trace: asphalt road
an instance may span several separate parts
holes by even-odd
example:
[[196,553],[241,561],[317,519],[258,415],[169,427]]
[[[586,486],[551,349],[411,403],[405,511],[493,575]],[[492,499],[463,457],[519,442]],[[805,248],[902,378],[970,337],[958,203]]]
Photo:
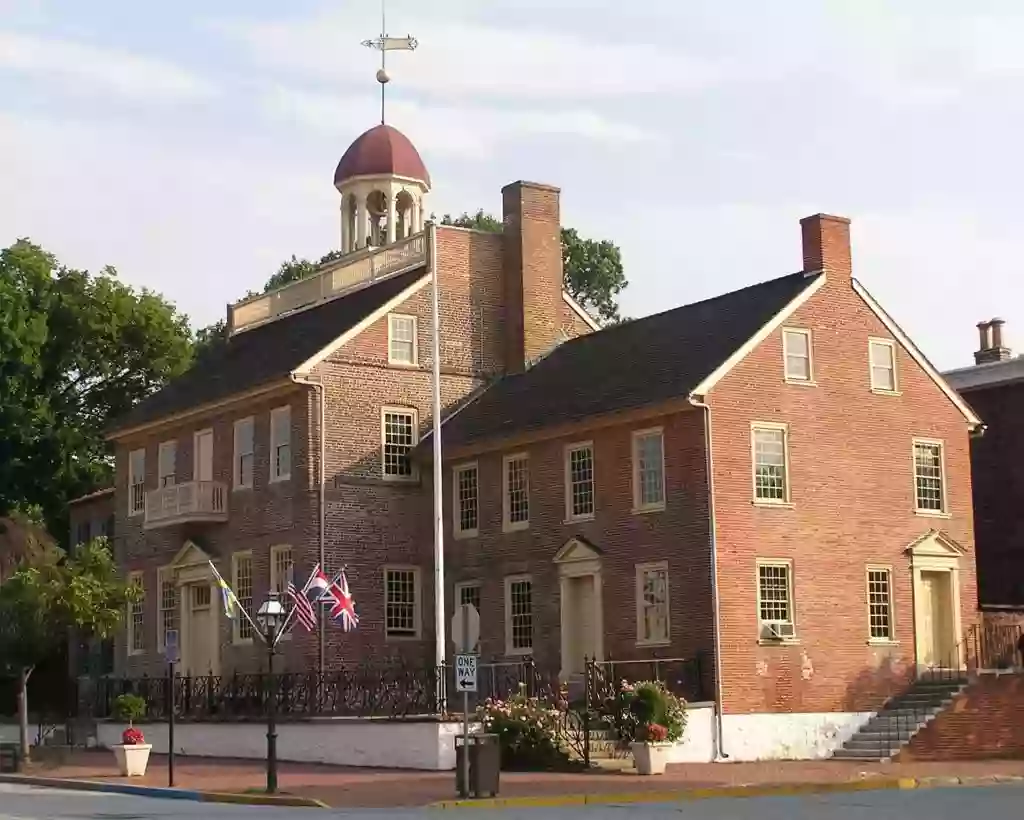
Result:
[[[967,816],[1020,816],[1024,801],[1024,786],[999,785],[991,787],[862,792],[793,798],[714,799],[668,804],[639,804],[542,809],[456,809],[458,820],[615,820],[684,818],[688,820],[903,820],[960,820]],[[206,818],[220,820],[249,816],[254,820],[295,820],[302,817],[341,817],[356,820],[384,820],[390,818],[444,817],[440,812],[425,810],[339,810],[287,809],[195,803],[0,785],[0,820],[163,820],[171,818]]]

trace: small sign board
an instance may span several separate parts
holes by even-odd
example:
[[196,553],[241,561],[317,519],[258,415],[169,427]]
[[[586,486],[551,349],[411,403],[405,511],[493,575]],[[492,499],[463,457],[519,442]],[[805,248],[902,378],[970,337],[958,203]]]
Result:
[[475,605],[466,603],[457,607],[451,622],[451,636],[457,652],[467,654],[476,653],[480,632],[480,617]]
[[180,662],[179,632],[175,629],[170,629],[165,632],[165,655],[167,663],[174,664]]
[[477,692],[477,686],[478,656],[473,654],[458,654],[456,657],[456,690],[462,692]]

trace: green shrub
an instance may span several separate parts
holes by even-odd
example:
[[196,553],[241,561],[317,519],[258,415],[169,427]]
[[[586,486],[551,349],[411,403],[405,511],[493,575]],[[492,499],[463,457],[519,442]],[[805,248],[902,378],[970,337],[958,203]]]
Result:
[[668,742],[676,742],[683,736],[687,719],[685,701],[672,693],[659,681],[644,681],[633,684],[622,681],[613,708],[614,714],[609,716],[618,727],[620,741],[624,743],[647,741],[650,735],[649,726],[661,726],[665,728]]
[[140,696],[132,694],[124,694],[117,697],[113,703],[113,713],[116,718],[120,720],[126,721],[131,725],[134,721],[142,719],[145,715],[147,710],[147,705],[145,700]]

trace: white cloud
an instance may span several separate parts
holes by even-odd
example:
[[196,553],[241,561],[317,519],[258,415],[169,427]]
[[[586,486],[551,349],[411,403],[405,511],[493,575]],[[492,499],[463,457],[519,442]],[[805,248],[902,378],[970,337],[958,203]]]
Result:
[[[414,137],[416,145],[425,154],[441,155],[480,159],[490,156],[495,145],[503,141],[520,139],[525,135],[564,135],[612,145],[657,141],[658,135],[628,123],[616,122],[586,109],[550,110],[504,110],[495,108],[424,106],[404,100],[387,100],[387,121]],[[379,116],[379,101],[369,96],[343,98],[276,86],[268,91],[264,99],[265,108],[272,115],[327,134],[353,138],[360,129],[352,124],[372,124]]]
[[0,31],[0,68],[34,75],[55,77],[68,85],[69,90],[80,91],[86,86],[132,99],[177,101],[208,98],[217,92],[214,86],[196,75],[165,61],[59,39],[41,38],[10,31]]
[[[549,31],[495,28],[467,22],[435,22],[411,18],[396,36],[410,32],[420,41],[416,53],[389,53],[393,78],[405,88],[438,97],[472,94],[553,100],[637,95],[700,89],[719,81],[725,68],[683,53],[682,47],[671,51],[654,45],[605,42]],[[372,82],[377,52],[360,56],[351,51],[375,29],[367,18],[348,11],[294,21],[262,22],[238,20],[213,22],[214,28],[249,48],[256,60],[330,81]]]

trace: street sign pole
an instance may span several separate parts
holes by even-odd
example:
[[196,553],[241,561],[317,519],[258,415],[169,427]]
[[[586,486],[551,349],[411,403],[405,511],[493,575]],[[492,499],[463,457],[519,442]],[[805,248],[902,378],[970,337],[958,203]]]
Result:
[[[470,752],[469,739],[469,692],[477,690],[476,678],[477,672],[476,655],[480,624],[478,612],[473,604],[462,604],[455,611],[452,621],[452,639],[456,646],[455,680],[457,689],[462,690],[463,704],[463,756],[461,768],[462,776],[461,797],[469,796],[469,756]],[[468,678],[470,667],[472,672],[472,686]]]
[[[463,776],[463,797],[467,797],[469,792],[469,705],[468,690],[463,687],[464,733]],[[464,651],[470,649],[470,618],[462,617],[462,638],[461,645]]]
[[174,770],[175,758],[175,676],[174,672],[175,666],[179,659],[178,630],[168,630],[165,634],[165,652],[167,663],[167,673],[168,733],[168,786],[173,788],[175,784]]

